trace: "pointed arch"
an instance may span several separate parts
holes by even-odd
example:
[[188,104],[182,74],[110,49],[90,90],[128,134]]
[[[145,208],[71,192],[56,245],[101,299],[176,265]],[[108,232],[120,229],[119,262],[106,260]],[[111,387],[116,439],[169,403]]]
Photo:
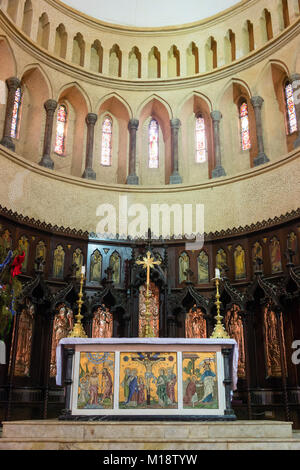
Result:
[[55,43],[55,48],[54,53],[61,58],[65,59],[66,57],[68,35],[65,28],[64,24],[60,23],[60,25],[56,28]]
[[137,46],[133,47],[129,54],[128,75],[129,79],[137,79],[141,78],[141,54],[138,48]]
[[44,12],[44,13],[40,16],[38,25],[37,42],[39,45],[45,49],[48,49],[49,45],[50,28],[50,24],[49,19],[47,13]]
[[168,76],[169,78],[178,77],[180,76],[180,53],[177,47],[178,46],[173,45],[168,52],[167,57],[168,72]]
[[72,62],[77,65],[82,67],[84,66],[85,50],[85,42],[83,37],[81,33],[78,32],[75,36],[74,35],[73,41]]
[[161,78],[161,55],[157,47],[153,46],[149,52],[148,55],[148,78]]
[[186,52],[187,62],[187,75],[194,75],[199,73],[199,52],[198,48],[195,43],[196,42],[191,42]]
[[95,72],[98,73],[102,73],[103,63],[103,48],[100,41],[98,39],[96,40],[95,40],[91,47],[91,48],[90,69]]
[[109,55],[109,74],[110,76],[121,77],[122,75],[122,53],[120,48],[118,44],[114,44],[110,50]]
[[31,33],[32,24],[33,16],[33,10],[32,1],[30,0],[26,0],[25,4],[24,5],[23,14],[22,29],[25,34],[30,37]]
[[4,82],[8,78],[17,76],[17,64],[13,50],[11,47],[9,42],[6,37],[0,37],[0,60],[1,64],[0,71],[0,80]]

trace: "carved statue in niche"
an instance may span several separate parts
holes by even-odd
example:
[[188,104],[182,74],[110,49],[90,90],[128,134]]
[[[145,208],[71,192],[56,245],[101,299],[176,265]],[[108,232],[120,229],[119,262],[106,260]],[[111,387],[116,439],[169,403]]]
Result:
[[115,284],[120,284],[120,280],[121,264],[119,253],[115,252],[111,255],[110,260],[110,266],[112,269],[113,270],[112,279]]
[[35,311],[34,305],[28,301],[26,303],[26,307],[22,310],[19,321],[18,334],[16,350],[16,360],[14,374],[16,376],[29,376],[30,370],[33,331]]
[[80,279],[81,275],[81,269],[83,265],[83,256],[82,252],[80,248],[78,248],[74,251],[73,256],[73,265],[74,263],[77,267],[76,272],[76,278],[79,279]]
[[206,320],[205,319],[202,310],[194,305],[186,315],[185,324],[185,334],[186,338],[206,338],[207,336]]
[[93,316],[92,329],[92,338],[111,338],[113,335],[113,316],[111,312],[110,314],[109,308],[105,307],[105,305],[101,305],[103,306],[98,307]]
[[238,377],[245,377],[245,355],[244,334],[243,325],[241,317],[239,313],[241,308],[235,304],[228,312],[227,310],[224,320],[226,330],[231,338],[236,340],[238,347],[239,351],[238,370]]
[[59,279],[63,278],[64,274],[64,269],[65,253],[62,245],[58,245],[55,250],[54,252],[53,265],[53,277]]
[[190,260],[188,255],[186,252],[182,252],[179,258],[179,283],[181,283],[187,280],[187,277],[186,272],[189,268],[190,264]]
[[234,253],[235,274],[235,279],[245,279],[246,277],[246,271],[245,256],[245,252],[241,245],[238,245],[235,250]]
[[209,260],[208,256],[204,250],[202,250],[197,259],[198,263],[198,283],[200,284],[209,282]]
[[[150,282],[149,291],[150,296],[150,300],[149,309],[151,314],[151,318],[150,325],[153,331],[155,337],[159,337],[159,313],[160,303],[159,288],[152,282]],[[145,306],[146,290],[146,285],[141,285],[139,291],[139,337],[143,337],[145,324],[146,324],[145,320],[146,304]]]
[[56,349],[60,340],[63,338],[67,337],[73,328],[74,322],[74,318],[73,311],[64,304],[60,304],[58,307],[58,313],[54,316],[52,339],[51,355],[50,370],[50,376],[56,376]]
[[291,250],[295,253],[297,253],[297,237],[295,233],[293,232],[292,232],[288,235],[287,244],[287,248]]
[[102,256],[99,250],[96,249],[92,254],[90,260],[90,281],[95,281],[100,282],[101,280],[102,266]]
[[280,244],[278,239],[275,237],[273,237],[270,242],[270,251],[271,263],[272,273],[274,273],[282,271],[281,254]]
[[216,257],[216,268],[220,269],[221,270],[224,265],[227,265],[227,256],[225,251],[222,248],[218,250]]
[[25,256],[24,260],[22,264],[22,272],[26,272],[27,271],[28,259],[29,249],[29,245],[28,238],[25,236],[23,236],[19,239],[18,244],[18,249],[20,253],[25,252]]
[[12,246],[12,242],[11,235],[8,229],[5,229],[1,236],[0,241],[0,245],[5,253],[10,250]]
[[[278,322],[275,312],[272,310],[270,304],[264,308],[264,327],[265,349],[266,362],[267,374],[270,377],[281,377],[282,373],[281,367],[280,350],[280,344],[277,332],[277,328]],[[281,316],[280,325],[280,329],[282,337],[282,342],[284,349],[284,361],[286,361],[284,342],[283,327],[282,317]]]

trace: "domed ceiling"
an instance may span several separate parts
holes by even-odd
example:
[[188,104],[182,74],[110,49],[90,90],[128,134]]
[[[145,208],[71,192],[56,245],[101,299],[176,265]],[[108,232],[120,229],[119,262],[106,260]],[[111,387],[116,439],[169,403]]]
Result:
[[178,25],[200,21],[223,11],[237,4],[242,2],[238,0],[136,0],[64,0],[63,3],[81,12],[104,22],[120,25],[138,27],[162,27]]

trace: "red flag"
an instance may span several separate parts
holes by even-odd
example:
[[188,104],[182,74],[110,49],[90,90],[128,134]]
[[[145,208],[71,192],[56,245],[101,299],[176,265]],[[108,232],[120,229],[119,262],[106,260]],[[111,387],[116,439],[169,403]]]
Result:
[[22,264],[25,258],[25,252],[23,251],[22,255],[16,256],[12,263],[11,270],[12,276],[14,277],[20,274],[21,274],[21,272]]

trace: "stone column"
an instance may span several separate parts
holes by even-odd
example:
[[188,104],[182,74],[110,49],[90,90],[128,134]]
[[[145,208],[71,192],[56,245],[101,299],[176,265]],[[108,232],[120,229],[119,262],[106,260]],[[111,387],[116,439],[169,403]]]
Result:
[[11,137],[11,128],[13,113],[14,103],[16,90],[20,87],[20,80],[16,77],[12,77],[8,79],[7,78],[6,82],[8,89],[7,102],[5,120],[4,124],[3,137],[0,143],[2,145],[15,152],[15,145]]
[[136,174],[136,134],[138,129],[139,123],[140,122],[136,119],[130,119],[129,124],[128,122],[129,138],[129,174],[127,178],[127,184],[134,185],[138,185],[139,183],[139,179],[137,175]]
[[215,178],[219,177],[226,176],[225,170],[224,169],[222,165],[221,151],[220,138],[220,122],[222,118],[222,115],[220,111],[214,111],[211,113],[211,117],[213,122],[213,133],[214,145],[215,163],[215,167],[212,172],[212,177]]
[[290,80],[292,84],[294,97],[295,108],[297,120],[297,128],[298,126],[297,134],[297,138],[295,142],[294,143],[294,147],[295,149],[299,147],[300,147],[300,74],[296,73],[291,75]]
[[93,159],[94,137],[94,129],[97,119],[97,115],[93,113],[88,113],[87,118],[86,116],[87,132],[86,157],[86,165],[85,170],[83,174],[83,178],[95,180],[96,178],[96,174],[93,169]]
[[254,166],[257,166],[269,162],[269,160],[264,151],[263,131],[262,124],[262,118],[261,114],[262,106],[264,101],[262,97],[258,96],[254,96],[251,100],[255,115],[256,127],[257,142],[258,148],[258,154],[256,158],[254,160]]
[[170,120],[171,132],[171,158],[173,170],[172,176],[171,174],[170,179],[170,184],[180,184],[182,183],[182,179],[179,173],[178,149],[178,137],[179,131],[181,124],[180,120],[176,118]]
[[57,101],[50,99],[44,103],[44,107],[46,111],[46,118],[45,129],[44,140],[43,155],[39,165],[52,169],[54,168],[54,163],[51,157],[51,150],[52,140],[53,128],[54,114],[57,107]]

